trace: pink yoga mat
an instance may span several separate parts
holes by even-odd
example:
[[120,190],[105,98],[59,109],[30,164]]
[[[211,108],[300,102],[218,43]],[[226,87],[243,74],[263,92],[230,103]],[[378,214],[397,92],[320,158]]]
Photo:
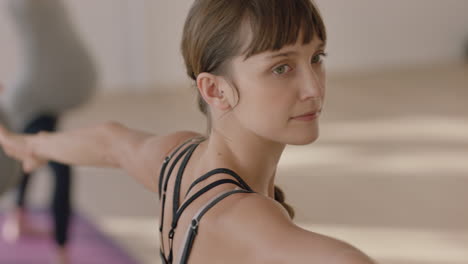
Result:
[[[137,264],[138,262],[128,254],[110,238],[100,231],[88,220],[85,217],[75,214],[72,221],[70,233],[70,240],[69,244],[72,263],[81,264]],[[13,243],[8,243],[0,238],[0,264],[49,264],[53,256],[54,244],[51,238],[42,238],[24,237]],[[44,211],[37,210],[33,213],[32,218],[34,223],[42,227],[49,226],[49,215]],[[5,214],[0,212],[0,225],[4,226]]]

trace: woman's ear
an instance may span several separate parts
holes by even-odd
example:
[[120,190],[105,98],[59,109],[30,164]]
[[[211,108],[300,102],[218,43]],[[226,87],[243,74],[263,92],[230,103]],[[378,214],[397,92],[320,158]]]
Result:
[[231,108],[231,106],[227,97],[227,92],[225,91],[226,87],[222,84],[221,79],[219,76],[204,72],[199,74],[196,81],[197,83],[197,87],[201,95],[207,103],[211,106],[220,110],[227,110]]

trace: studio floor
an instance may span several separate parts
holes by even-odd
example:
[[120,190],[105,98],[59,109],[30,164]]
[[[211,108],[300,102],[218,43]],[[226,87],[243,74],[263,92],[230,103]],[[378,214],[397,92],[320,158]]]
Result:
[[[295,207],[297,215],[295,222],[302,227],[346,241],[361,249],[382,264],[468,264],[468,190],[468,66],[426,67],[419,68],[391,70],[376,73],[335,76],[329,79],[325,109],[321,118],[320,138],[314,143],[307,146],[288,146],[281,160],[276,181],[286,192],[287,201]],[[108,234],[144,264],[160,263],[158,252],[158,196],[147,191],[119,170],[78,167],[76,171],[74,195],[75,208],[91,218]],[[173,93],[138,93],[100,94],[87,106],[66,115],[62,127],[68,129],[96,124],[108,120],[119,121],[128,126],[160,134],[181,129],[204,131],[206,121],[196,108],[194,94],[188,87]],[[34,180],[30,199],[38,207],[47,203],[50,184],[49,177],[43,169]],[[9,207],[9,198],[1,200],[1,208]]]

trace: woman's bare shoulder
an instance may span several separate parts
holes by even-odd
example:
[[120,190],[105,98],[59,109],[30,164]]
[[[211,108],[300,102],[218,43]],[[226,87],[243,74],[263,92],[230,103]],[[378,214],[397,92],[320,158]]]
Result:
[[190,139],[202,137],[203,135],[199,133],[194,131],[185,130],[183,131],[178,131],[165,134],[154,138],[154,144],[156,144],[160,145],[162,150],[168,155],[175,149],[184,142]]
[[192,131],[178,131],[161,135],[154,135],[146,136],[145,139],[140,142],[132,153],[132,157],[128,159],[126,168],[129,173],[150,190],[158,193],[159,174],[163,163],[163,160],[179,146],[184,142],[192,138],[197,138],[202,136],[202,134]]
[[173,152],[182,144],[188,140],[196,138],[202,137],[203,135],[197,132],[191,131],[178,131],[156,136],[149,139],[146,143],[145,149],[149,152],[152,152],[154,157],[157,157],[157,163],[158,167],[157,171],[159,171],[159,166],[161,166],[163,161],[165,157],[169,155]]
[[237,199],[233,200],[228,209],[223,212],[217,223],[217,227],[227,231],[218,239],[225,239],[228,244],[237,243],[241,244],[239,248],[249,248],[253,263],[323,263],[346,264],[375,264],[369,257],[356,248],[340,240],[306,230],[295,224],[290,218],[286,210],[277,202],[273,199],[259,194],[243,194]]
[[[149,157],[153,157],[157,159],[156,164],[161,165],[161,164],[165,157],[172,153],[175,149],[186,141],[193,138],[197,138],[203,136],[200,133],[192,131],[178,131],[160,135],[156,135],[148,139],[144,144],[143,149]],[[150,162],[153,164],[155,162]]]

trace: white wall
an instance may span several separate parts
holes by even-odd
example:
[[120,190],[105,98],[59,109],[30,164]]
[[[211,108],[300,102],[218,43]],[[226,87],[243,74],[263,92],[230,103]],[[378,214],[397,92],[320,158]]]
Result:
[[0,83],[8,82],[13,74],[15,68],[17,64],[17,59],[16,40],[13,33],[11,28],[9,25],[8,20],[3,10],[5,3],[3,0],[0,3]]
[[[323,13],[329,32],[329,39],[327,64],[329,73],[344,72],[355,72],[407,65],[438,63],[450,63],[460,61],[463,50],[463,43],[468,37],[468,0],[395,0],[391,1],[377,0],[357,0],[349,1],[327,0],[316,0]],[[127,90],[167,89],[184,86],[188,83],[179,49],[183,23],[192,0],[66,0],[72,12],[79,29],[95,55],[101,70],[102,84],[103,89],[114,90]],[[4,0],[0,0],[0,80],[7,80],[11,78],[16,59],[15,39],[10,29],[2,7]]]
[[378,0],[355,0],[349,1],[327,0],[316,0],[322,11],[329,31],[329,67],[332,72],[361,71],[371,70],[377,68],[386,68],[405,65],[412,65],[436,63],[448,63],[461,61],[463,56],[463,43],[468,42],[468,0],[394,0],[390,1]]

